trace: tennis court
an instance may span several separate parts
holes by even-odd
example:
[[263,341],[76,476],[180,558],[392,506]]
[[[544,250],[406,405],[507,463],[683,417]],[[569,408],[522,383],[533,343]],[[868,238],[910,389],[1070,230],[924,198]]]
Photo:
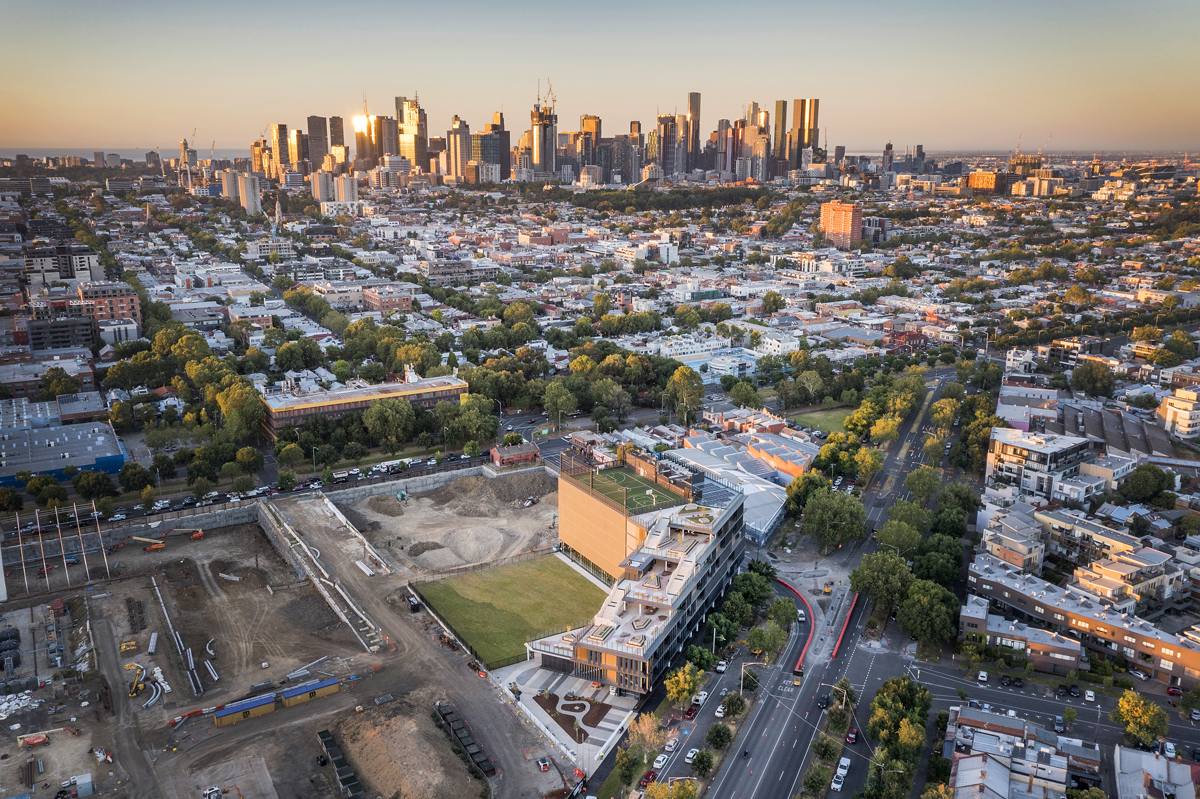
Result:
[[[635,511],[662,503],[684,503],[683,498],[640,476],[635,471],[622,467],[597,472],[591,479],[591,486],[598,492],[619,504],[623,502],[628,510]],[[585,483],[589,480],[586,474],[580,477]]]

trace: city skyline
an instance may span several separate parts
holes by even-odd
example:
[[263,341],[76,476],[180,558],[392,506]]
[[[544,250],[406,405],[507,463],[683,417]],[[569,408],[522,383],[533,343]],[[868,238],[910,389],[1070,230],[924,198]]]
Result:
[[[1196,74],[1200,59],[1186,38],[1200,23],[1200,7],[1167,1],[1134,10],[1112,2],[1045,7],[1023,2],[992,10],[928,0],[899,7],[867,1],[811,10],[779,4],[763,9],[774,21],[770,38],[751,47],[752,59],[742,58],[742,43],[730,41],[726,58],[710,58],[703,13],[689,12],[658,49],[602,20],[587,28],[582,11],[555,8],[555,20],[533,33],[501,9],[473,3],[473,17],[502,47],[448,48],[434,23],[414,19],[410,9],[367,4],[360,11],[373,22],[360,30],[332,33],[317,9],[278,18],[269,6],[247,7],[215,2],[196,20],[180,7],[124,5],[119,11],[87,2],[9,8],[12,30],[54,29],[52,41],[20,36],[0,59],[12,81],[0,88],[0,148],[173,148],[195,130],[196,149],[244,149],[271,123],[301,124],[309,115],[353,117],[360,112],[364,93],[373,112],[391,114],[394,96],[419,93],[433,133],[447,129],[454,114],[480,128],[496,110],[523,119],[552,80],[562,120],[597,114],[609,130],[628,129],[629,120],[651,123],[658,113],[686,113],[689,91],[703,95],[702,137],[753,101],[768,110],[780,99],[822,98],[822,140],[856,151],[878,151],[887,141],[922,143],[930,150],[971,149],[1012,150],[1020,136],[1034,150],[1050,136],[1055,150],[1184,150],[1200,148],[1200,92],[1193,82],[1165,80],[1164,74]],[[1093,42],[1120,41],[1134,27],[1156,30],[1154,47],[1098,48]],[[669,2],[637,11],[651,30],[676,18],[684,6]],[[563,58],[549,42],[582,38],[586,57]],[[180,34],[196,42],[183,50],[208,54],[176,66]],[[329,37],[332,57],[305,48],[322,35]],[[298,52],[269,46],[275,38],[308,44]],[[874,34],[875,45],[855,45],[857,30]],[[138,47],[106,47],[104,41],[138,41]],[[272,34],[260,39],[268,19]]]

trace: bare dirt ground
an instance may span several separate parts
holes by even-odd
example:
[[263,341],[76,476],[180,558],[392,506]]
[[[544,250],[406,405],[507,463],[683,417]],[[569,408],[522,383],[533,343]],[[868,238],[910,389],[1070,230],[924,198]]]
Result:
[[374,788],[374,795],[410,799],[440,799],[444,797],[468,797],[478,795],[483,786],[480,781],[469,776],[465,765],[452,750],[449,739],[432,719],[431,710],[441,691],[431,687],[406,697],[346,718],[335,731],[335,736],[361,782]]
[[[497,478],[465,477],[428,492],[412,495],[404,502],[391,495],[380,495],[338,507],[372,544],[413,573],[435,571],[508,557],[530,548],[548,545],[557,539],[557,532],[552,526],[557,510],[556,480],[543,472],[526,472]],[[541,500],[527,509],[522,505],[531,496]]]

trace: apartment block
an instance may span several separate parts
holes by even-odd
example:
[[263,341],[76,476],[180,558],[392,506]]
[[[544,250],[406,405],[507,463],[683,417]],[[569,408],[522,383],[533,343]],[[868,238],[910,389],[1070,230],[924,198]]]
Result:
[[1123,655],[1129,662],[1159,681],[1186,689],[1200,683],[1200,626],[1194,626],[1176,634],[1168,633],[1137,615],[1116,609],[1103,598],[1074,587],[1064,589],[1029,574],[1020,573],[996,558],[980,553],[968,568],[968,590],[991,603],[992,607],[1023,621],[1036,622],[1045,629],[1074,637],[1088,650],[1099,656]]
[[368,310],[380,312],[384,314],[395,312],[408,313],[412,312],[412,293],[410,289],[392,285],[380,285],[362,289],[362,303]]
[[[662,492],[675,499],[631,509],[628,497],[623,501],[594,487],[594,466],[568,457],[559,479],[560,537],[572,558],[611,584],[609,594],[588,625],[526,644],[530,654],[540,658],[540,666],[616,687],[619,691],[645,695],[651,690],[731,583],[744,554],[742,493],[696,479],[691,488],[704,495],[703,500]],[[634,472],[619,466],[614,468],[631,476]]]
[[1078,671],[1082,662],[1082,645],[1074,638],[1033,626],[1021,621],[1007,620],[1001,615],[990,613],[987,599],[970,594],[960,610],[959,627],[959,639],[979,643],[989,647],[1001,647],[1012,650],[1031,661],[1036,671],[1055,674],[1066,674],[1072,671]]
[[848,248],[854,243],[862,239],[862,209],[857,203],[843,203],[838,200],[821,204],[820,210],[820,231],[833,246],[840,248]]
[[300,427],[309,416],[320,415],[336,420],[346,413],[364,411],[373,402],[386,399],[405,399],[430,411],[441,401],[459,402],[468,391],[468,384],[456,376],[449,375],[424,379],[411,372],[405,381],[372,385],[360,380],[351,380],[344,388],[331,390],[303,391],[298,386],[285,384],[280,392],[266,394],[262,398],[266,411],[263,422],[264,431],[273,441],[286,426]]
[[1069,585],[1099,597],[1116,610],[1153,620],[1168,610],[1177,611],[1189,608],[1191,604],[1191,579],[1179,565],[1173,562],[1170,554],[1146,547],[1139,547],[1076,568]]
[[1022,494],[1052,498],[1056,482],[1078,476],[1081,463],[1092,458],[1088,439],[1069,435],[1039,434],[1013,429],[993,428],[989,445],[985,476],[987,484],[1012,485],[1018,487]]
[[1186,440],[1194,440],[1200,436],[1200,391],[1182,388],[1176,388],[1173,396],[1164,397],[1157,410],[1157,415],[1167,432]]
[[79,280],[104,280],[104,269],[99,260],[99,253],[86,246],[69,244],[50,247],[41,247],[28,250],[25,255],[26,279],[30,285],[46,285],[56,281]]
[[84,306],[86,314],[95,321],[132,319],[140,328],[142,324],[142,316],[139,297],[132,287],[123,282],[114,281],[90,282],[81,284],[78,288],[78,296]]
[[494,279],[501,271],[499,266],[488,261],[456,260],[441,259],[437,260],[422,260],[418,266],[418,272],[427,279],[431,285],[446,286],[461,282],[476,283]]

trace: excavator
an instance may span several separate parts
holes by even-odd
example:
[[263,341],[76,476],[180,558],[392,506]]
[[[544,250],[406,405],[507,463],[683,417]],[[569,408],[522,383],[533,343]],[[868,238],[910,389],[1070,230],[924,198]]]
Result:
[[144,680],[146,676],[146,671],[141,665],[136,665],[134,678],[130,686],[128,695],[132,698],[137,697],[144,688]]

